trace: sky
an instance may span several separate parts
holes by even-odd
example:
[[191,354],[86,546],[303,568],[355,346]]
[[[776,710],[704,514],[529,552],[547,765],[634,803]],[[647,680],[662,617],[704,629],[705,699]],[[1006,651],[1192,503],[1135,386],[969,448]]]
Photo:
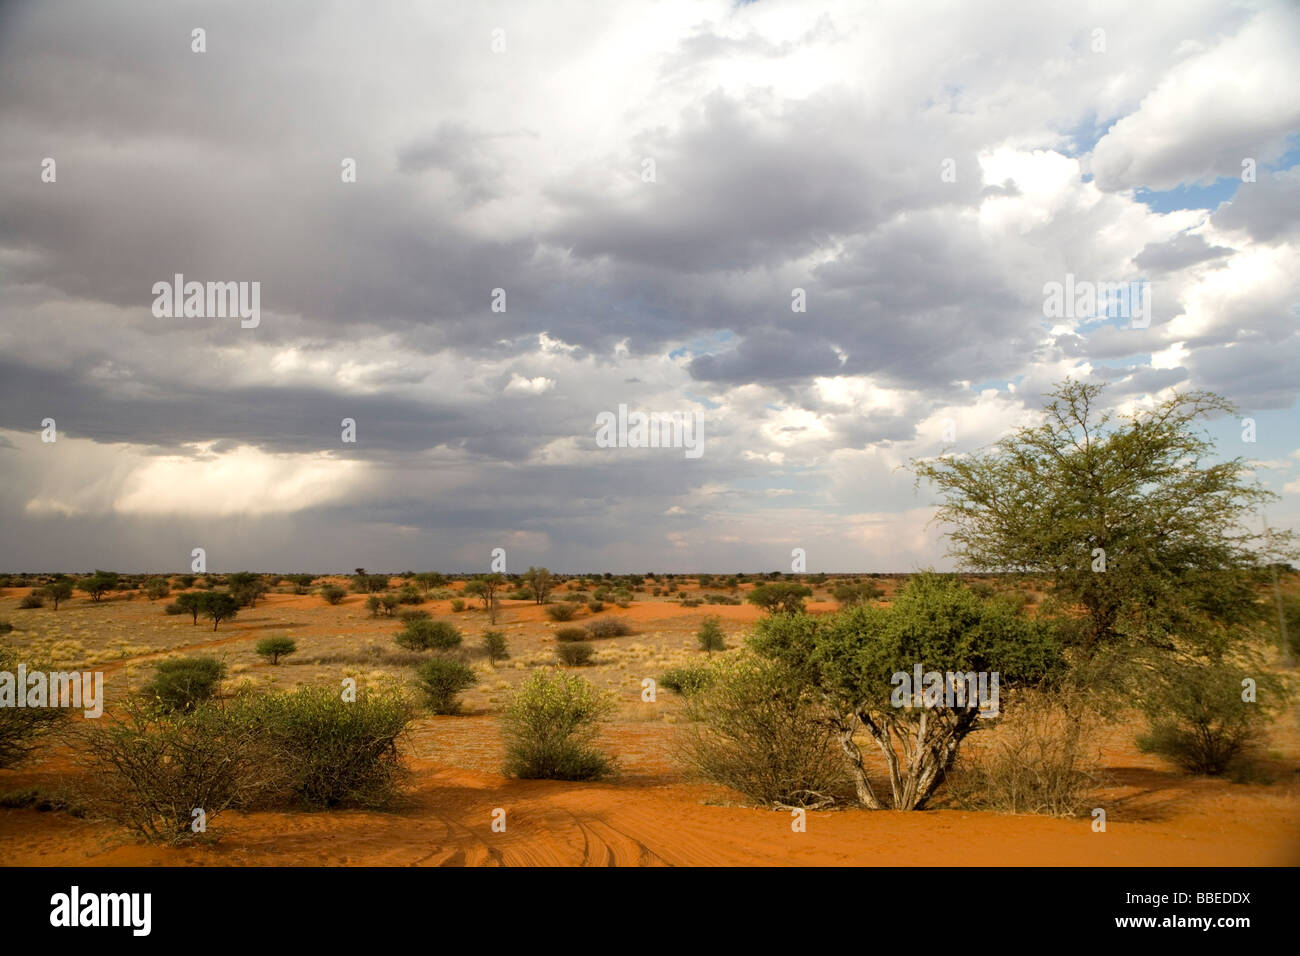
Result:
[[[1260,481],[1282,497],[1267,510],[1273,526],[1300,528],[1300,8],[1286,2],[790,2],[193,3],[51,1],[0,5],[0,570],[187,570],[198,546],[211,570],[486,570],[499,547],[509,570],[787,571],[798,547],[810,572],[950,569],[933,489],[916,485],[906,463],[947,450],[970,453],[1035,420],[1045,392],[1068,376],[1107,384],[1106,401],[1122,412],[1192,388],[1219,392],[1241,410],[1208,426],[1224,455],[1249,458]],[[621,408],[697,421],[700,453],[598,441],[598,421]],[[1152,305],[1145,321],[1044,306],[1048,284],[1144,282]],[[257,283],[256,320],[160,307],[156,283]]]

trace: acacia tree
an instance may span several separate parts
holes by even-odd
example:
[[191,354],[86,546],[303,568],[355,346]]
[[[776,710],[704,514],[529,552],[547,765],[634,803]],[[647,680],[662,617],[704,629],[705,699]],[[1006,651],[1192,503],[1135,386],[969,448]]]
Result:
[[489,622],[495,624],[498,607],[497,593],[506,583],[506,577],[499,573],[492,573],[477,576],[466,584],[464,593],[481,599],[488,614]]
[[794,582],[774,582],[757,585],[747,596],[748,602],[756,605],[771,613],[780,613],[791,614],[804,612],[804,599],[812,595],[812,589]]
[[58,609],[60,602],[70,599],[73,595],[73,586],[71,582],[66,580],[56,580],[42,588],[42,595],[53,601],[54,611]]
[[[1052,621],[1025,618],[1010,601],[983,601],[953,578],[927,573],[910,580],[887,608],[859,604],[833,615],[774,614],[761,621],[750,643],[759,653],[780,661],[820,699],[841,746],[861,804],[872,809],[923,810],[952,765],[961,742],[980,725],[979,674],[989,690],[996,672],[998,698],[1004,690],[1040,684],[1057,674],[1064,664]],[[875,793],[867,777],[864,758],[854,738],[864,729],[879,749],[888,770],[892,798],[888,803]],[[940,675],[944,682],[937,687],[930,681],[906,694],[897,675],[912,677],[918,665],[925,675]]]
[[203,607],[206,616],[214,622],[214,631],[216,631],[221,621],[235,618],[241,605],[240,600],[232,594],[225,592],[216,592],[205,596]]
[[532,591],[534,599],[537,604],[545,604],[555,585],[555,579],[545,567],[537,568],[530,566],[523,576],[524,583],[528,589]]
[[94,574],[79,581],[77,586],[82,590],[87,592],[93,602],[99,602],[105,593],[117,587],[119,580],[117,573],[99,570],[97,569]]
[[187,591],[178,595],[174,603],[185,612],[191,613],[192,623],[197,626],[197,617],[206,610],[206,603],[210,595],[206,593],[194,591]]
[[[1197,423],[1206,416],[1236,413],[1228,401],[1209,392],[1186,392],[1118,417],[1101,407],[1102,386],[1068,379],[1050,393],[1041,424],[1021,428],[984,451],[971,455],[948,455],[910,463],[917,478],[932,481],[943,498],[937,517],[952,527],[950,553],[972,570],[1031,573],[1050,580],[1056,600],[1085,611],[1072,641],[1084,661],[1121,646],[1168,650],[1179,640],[1196,642],[1207,659],[1217,660],[1231,640],[1256,619],[1257,547],[1265,536],[1247,528],[1247,518],[1273,495],[1252,482],[1244,459],[1215,460],[1213,443]],[[1291,539],[1274,531],[1274,541]]]

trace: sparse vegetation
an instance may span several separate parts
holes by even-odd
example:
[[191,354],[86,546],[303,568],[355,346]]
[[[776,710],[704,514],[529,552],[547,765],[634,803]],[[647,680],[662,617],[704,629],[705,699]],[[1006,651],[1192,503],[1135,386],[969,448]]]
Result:
[[452,715],[460,712],[459,694],[478,682],[478,677],[469,666],[459,660],[448,657],[435,657],[420,664],[416,670],[417,682],[427,704],[435,715]]
[[285,636],[273,636],[258,641],[255,647],[256,654],[269,660],[270,664],[277,665],[282,657],[289,656],[297,651],[297,646],[295,641]]
[[579,676],[556,671],[538,670],[520,687],[504,709],[502,726],[506,747],[506,771],[510,776],[532,779],[590,780],[607,776],[613,769],[613,761],[593,745],[600,723],[612,713],[612,703],[591,684]]

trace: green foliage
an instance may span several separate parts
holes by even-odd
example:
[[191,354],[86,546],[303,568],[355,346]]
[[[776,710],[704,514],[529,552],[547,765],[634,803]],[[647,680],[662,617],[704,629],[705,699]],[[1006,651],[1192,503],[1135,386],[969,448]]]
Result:
[[556,653],[559,663],[565,666],[587,666],[593,663],[595,649],[591,644],[583,642],[561,643],[556,646]]
[[[814,692],[840,723],[842,743],[850,758],[860,801],[876,809],[884,805],[869,787],[862,762],[851,739],[851,729],[861,724],[884,752],[896,754],[889,766],[894,809],[923,809],[956,756],[961,741],[976,728],[979,715],[976,699],[910,707],[894,674],[910,675],[918,664],[926,672],[999,674],[999,691],[1042,684],[1062,674],[1065,665],[1055,627],[1050,620],[1025,618],[1004,601],[981,601],[953,577],[928,573],[914,577],[896,594],[891,607],[857,605],[829,616],[815,617],[804,614],[773,615],[760,621],[750,644],[761,653],[781,662]],[[896,748],[904,740],[913,760],[898,759]]]
[[558,642],[578,642],[587,640],[588,636],[588,632],[585,628],[576,626],[572,627],[559,628],[555,632],[555,637]]
[[461,661],[447,657],[436,657],[419,664],[416,669],[417,682],[426,702],[434,714],[449,715],[458,713],[460,709],[459,693],[478,683],[478,677],[470,667]]
[[[1151,674],[1142,703],[1149,720],[1149,731],[1137,739],[1140,749],[1170,758],[1183,769],[1195,774],[1212,775],[1244,772],[1260,748],[1266,725],[1277,706],[1274,702],[1282,688],[1256,668],[1249,670],[1228,661],[1186,661],[1162,663],[1158,671]],[[1248,679],[1256,681],[1256,702],[1243,701],[1243,683]]]
[[35,609],[44,607],[44,599],[36,590],[21,598],[18,605],[19,609]]
[[710,653],[725,650],[725,636],[721,626],[720,620],[717,616],[711,615],[704,619],[699,629],[696,633],[697,642],[700,650]]
[[263,658],[269,658],[271,665],[277,665],[281,657],[288,656],[296,652],[297,648],[296,642],[287,636],[273,636],[259,640],[255,646],[256,653]]
[[53,602],[54,610],[57,610],[61,602],[71,599],[74,590],[72,582],[68,580],[56,580],[45,586],[42,590],[42,595]]
[[703,778],[728,787],[763,805],[818,806],[839,801],[854,791],[833,731],[816,696],[803,687],[783,663],[742,653],[722,659],[710,671],[710,679],[696,680],[693,690],[685,694],[687,714],[694,724],[684,729],[677,753],[687,768]]
[[143,691],[162,711],[191,711],[200,704],[210,699],[226,673],[225,665],[212,656],[194,656],[162,660],[156,666],[154,677]]
[[[57,707],[32,707],[0,706],[0,768],[14,766],[34,751],[45,736],[60,728],[68,717],[68,711]],[[22,662],[17,652],[13,648],[0,647],[0,672],[16,675],[18,665]],[[29,671],[47,670],[42,664],[26,661]],[[26,689],[14,686],[14,694],[26,693]]]
[[[1205,392],[1186,392],[1118,418],[1100,411],[1104,386],[1066,380],[1051,393],[1040,425],[1020,428],[985,452],[911,462],[917,477],[931,481],[944,499],[938,516],[953,527],[951,553],[969,567],[981,570],[1028,572],[1051,580],[1056,600],[1087,612],[1072,641],[1086,656],[1117,644],[1162,648],[1181,641],[1210,651],[1244,635],[1265,608],[1254,599],[1255,550],[1265,535],[1250,530],[1256,508],[1275,497],[1255,482],[1246,459],[1216,460],[1213,444],[1198,425],[1201,419],[1236,410],[1221,397]],[[1273,546],[1286,550],[1290,537],[1273,530]]]
[[320,589],[320,594],[327,604],[334,606],[339,605],[347,593],[343,588],[333,585],[326,585]]
[[775,581],[756,586],[747,596],[748,602],[758,606],[770,613],[796,614],[804,612],[804,599],[811,596],[812,590],[798,583]]
[[612,711],[613,703],[582,677],[561,672],[540,670],[534,672],[513,696],[503,712],[502,726],[506,749],[506,772],[511,776],[528,779],[589,780],[607,776],[613,770],[613,760],[592,745],[601,723]]
[[93,575],[87,576],[78,582],[77,587],[89,594],[93,602],[99,602],[105,593],[118,587],[119,575],[114,572],[96,570]]
[[604,610],[604,602],[593,599],[588,601],[587,602],[587,607],[592,614],[597,614]]
[[[184,592],[176,596],[175,602],[166,609],[167,613],[189,613],[192,617],[192,623],[196,625],[198,616],[205,611],[206,603],[210,596],[208,593],[198,592]],[[176,612],[169,609],[173,606],[177,608]]]
[[687,696],[694,693],[707,685],[714,679],[715,673],[711,666],[700,664],[689,664],[684,666],[671,669],[663,673],[658,680],[658,685],[683,696]]
[[83,747],[78,758],[85,770],[86,801],[94,808],[152,842],[181,843],[198,838],[192,827],[194,809],[202,808],[208,823],[225,810],[253,798],[266,784],[260,773],[267,764],[254,727],[232,719],[225,711],[207,704],[194,710],[168,712],[128,702],[124,714],[85,722]]
[[214,592],[205,596],[203,603],[203,614],[215,623],[212,630],[216,631],[221,621],[234,619],[242,605],[239,598],[229,592]]
[[170,586],[166,578],[159,577],[154,577],[149,579],[145,586],[145,592],[149,600],[152,601],[168,596],[170,592]]
[[482,634],[482,646],[490,662],[494,665],[498,662],[509,659],[509,655],[506,637],[502,631],[488,630]]
[[553,621],[560,622],[566,622],[571,620],[575,617],[577,609],[576,606],[570,603],[559,603],[546,605],[545,612]]
[[412,706],[401,694],[359,691],[356,701],[344,701],[336,689],[308,687],[291,693],[244,697],[229,709],[238,725],[255,729],[262,747],[279,774],[273,789],[275,805],[295,805],[313,809],[348,807],[378,808],[392,802],[403,774],[397,742],[414,716]]
[[537,568],[530,566],[523,576],[523,582],[536,604],[545,604],[556,583],[553,575],[544,567]]
[[448,622],[416,618],[407,621],[403,629],[396,635],[395,640],[398,645],[409,650],[425,650],[429,649],[448,650],[459,646],[463,639],[460,630]]
[[459,598],[451,599],[450,605],[452,612],[463,612],[466,608],[466,600]]
[[856,583],[845,583],[837,585],[832,592],[835,599],[843,605],[848,605],[865,603],[879,599],[883,593],[882,589],[872,581]]
[[599,639],[626,636],[633,633],[631,626],[624,619],[613,617],[608,617],[590,621],[585,628],[587,634],[594,639]]

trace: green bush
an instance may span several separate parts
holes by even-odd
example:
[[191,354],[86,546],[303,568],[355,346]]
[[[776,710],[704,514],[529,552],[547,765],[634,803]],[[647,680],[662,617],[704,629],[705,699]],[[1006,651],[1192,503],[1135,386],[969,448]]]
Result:
[[398,645],[409,650],[425,650],[429,649],[448,650],[459,646],[462,641],[462,635],[459,629],[448,622],[416,618],[406,622],[404,629],[396,635],[395,640]]
[[482,634],[482,646],[490,662],[494,665],[499,661],[506,660],[510,657],[508,650],[506,636],[502,631],[488,630]]
[[218,685],[226,673],[225,664],[208,655],[163,660],[157,664],[153,680],[144,688],[144,693],[164,711],[190,711],[213,696]]
[[347,592],[342,588],[331,584],[320,588],[320,594],[327,604],[334,606],[340,604]]
[[[1149,720],[1149,731],[1136,740],[1141,751],[1167,756],[1187,772],[1212,776],[1227,773],[1246,773],[1259,748],[1266,726],[1274,707],[1269,699],[1276,691],[1273,681],[1257,671],[1251,672],[1231,663],[1188,662],[1177,664],[1162,664],[1159,673],[1150,679],[1148,692],[1142,703]],[[1249,677],[1258,681],[1258,702],[1243,702],[1243,680]]]
[[460,709],[459,693],[479,682],[478,678],[471,668],[461,661],[446,657],[436,657],[420,664],[416,669],[417,682],[426,702],[434,714],[449,715],[458,713]]
[[396,743],[414,716],[411,705],[400,693],[359,692],[355,701],[344,701],[336,688],[306,688],[285,694],[253,695],[240,699],[229,709],[238,726],[254,728],[264,754],[278,773],[268,796],[273,805],[318,809],[344,807],[380,808],[395,798],[404,773]]
[[678,757],[688,770],[708,781],[726,786],[761,804],[812,807],[851,799],[855,789],[843,761],[838,741],[825,712],[781,663],[748,655],[736,655],[720,659],[712,676],[685,695],[688,716],[693,722],[679,738]]
[[584,627],[574,627],[558,628],[555,633],[555,637],[558,642],[567,643],[586,641],[588,638],[588,632]]
[[164,610],[165,614],[173,616],[185,614],[187,610],[179,604],[174,602],[165,605]]
[[147,596],[150,601],[156,600],[167,596],[170,592],[170,587],[166,578],[159,577],[155,577],[148,580],[145,587],[145,591]]
[[598,639],[625,636],[633,633],[629,624],[621,618],[609,617],[589,622],[586,626],[586,631],[591,638]]
[[604,609],[604,602],[593,599],[587,602],[587,607],[592,614],[596,614],[600,612]]
[[503,712],[502,726],[506,747],[506,772],[511,776],[528,779],[588,780],[602,778],[613,770],[613,760],[592,745],[601,723],[612,711],[612,702],[587,681],[576,675],[538,670],[526,681],[513,696]]
[[269,658],[272,665],[278,664],[280,658],[296,653],[297,647],[295,641],[285,636],[273,636],[259,640],[255,646],[256,653],[263,658]]
[[577,609],[575,605],[570,603],[547,604],[544,611],[553,621],[560,622],[567,622],[574,618]]
[[[0,768],[13,766],[33,752],[43,737],[60,728],[68,716],[66,709],[55,707],[32,707],[0,706]],[[20,659],[16,651],[0,646],[0,671],[16,674]],[[46,669],[42,664],[27,662],[28,668],[33,671]],[[20,691],[15,687],[15,693],[25,693],[25,689]]]
[[400,620],[404,623],[414,620],[424,620],[431,619],[431,615],[429,611],[423,610],[404,610],[398,615]]
[[451,600],[450,605],[452,611],[457,613],[465,610],[466,606],[466,601],[461,598],[456,598]]
[[44,607],[44,598],[38,594],[34,592],[21,598],[18,607],[21,609],[34,609]]
[[563,666],[587,666],[592,663],[595,651],[593,645],[583,642],[557,644],[556,649],[557,659]]
[[91,808],[154,842],[179,843],[198,838],[192,827],[195,809],[202,809],[208,822],[228,808],[255,800],[268,787],[271,764],[254,727],[209,704],[190,711],[166,712],[129,702],[123,714],[83,723],[84,741],[77,760],[85,768],[83,797]]
[[700,649],[709,653],[725,650],[725,636],[718,617],[712,615],[705,618],[696,634],[697,641]]
[[658,680],[658,685],[676,693],[686,696],[691,694],[706,686],[713,680],[714,672],[710,666],[699,664],[692,664],[667,670]]

